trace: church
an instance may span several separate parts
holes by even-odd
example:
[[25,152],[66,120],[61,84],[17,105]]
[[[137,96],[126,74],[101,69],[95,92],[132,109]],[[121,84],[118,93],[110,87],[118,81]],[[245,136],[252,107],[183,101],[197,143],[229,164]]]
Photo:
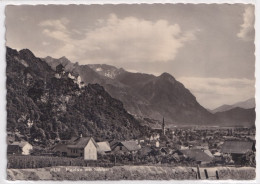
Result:
[[150,141],[159,140],[160,138],[160,136],[165,135],[166,131],[164,118],[163,116],[163,119],[162,123],[161,128],[152,128],[151,132]]

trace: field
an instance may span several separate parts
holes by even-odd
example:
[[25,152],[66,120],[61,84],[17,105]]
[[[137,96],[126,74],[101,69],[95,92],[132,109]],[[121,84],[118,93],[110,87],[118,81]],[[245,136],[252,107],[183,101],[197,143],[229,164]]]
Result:
[[[198,178],[197,169],[190,167],[174,167],[152,166],[116,166],[111,168],[97,167],[90,167],[68,166],[59,166],[55,167],[49,167],[34,169],[7,169],[7,179],[10,180],[123,180],[121,179],[128,180],[195,180]],[[206,179],[205,170],[206,169],[208,174],[208,179],[212,179],[216,180],[216,171],[218,171],[218,178],[221,180],[233,179],[238,180],[251,180],[255,179],[255,168],[247,167],[242,167],[238,168],[232,167],[213,167],[211,168],[200,168],[200,175],[201,179]]]

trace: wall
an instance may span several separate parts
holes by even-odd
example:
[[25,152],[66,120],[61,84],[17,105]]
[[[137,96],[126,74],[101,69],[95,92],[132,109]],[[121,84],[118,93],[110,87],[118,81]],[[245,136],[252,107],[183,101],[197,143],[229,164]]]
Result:
[[97,149],[95,145],[91,139],[90,140],[84,149],[84,160],[97,160]]
[[79,157],[83,156],[84,150],[83,148],[68,148],[68,156]]

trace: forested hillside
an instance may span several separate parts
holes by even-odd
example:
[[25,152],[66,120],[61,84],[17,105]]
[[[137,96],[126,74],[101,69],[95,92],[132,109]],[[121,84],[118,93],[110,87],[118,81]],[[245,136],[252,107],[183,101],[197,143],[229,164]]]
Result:
[[7,130],[13,132],[18,130],[24,137],[32,142],[37,142],[47,144],[49,140],[62,139],[68,139],[74,135],[92,136],[96,139],[128,139],[138,137],[148,131],[148,128],[140,125],[138,121],[124,109],[122,102],[113,98],[105,91],[103,87],[97,84],[90,84],[86,85],[80,81],[80,77],[64,71],[60,66],[59,71],[55,71],[44,61],[39,58],[35,57],[31,51],[27,49],[22,50],[18,52],[8,47],[6,56],[7,60]]

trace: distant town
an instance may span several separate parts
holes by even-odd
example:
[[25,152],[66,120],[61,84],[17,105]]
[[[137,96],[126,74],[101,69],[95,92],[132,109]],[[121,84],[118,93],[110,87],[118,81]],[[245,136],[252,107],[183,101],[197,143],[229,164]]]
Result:
[[[23,136],[19,134],[19,131],[13,132],[8,132],[8,154],[10,158],[17,155],[21,155],[25,157],[36,158],[40,156],[51,157],[56,158],[60,157],[65,158],[79,158],[85,161],[100,161],[111,165],[109,166],[125,164],[129,165],[140,164],[144,165],[146,164],[184,166],[221,166],[225,165],[244,166],[250,166],[255,167],[255,127],[181,127],[177,127],[173,129],[166,128],[163,119],[161,128],[152,129],[150,136],[139,137],[138,139],[130,140],[103,140],[99,142],[95,141],[93,137],[85,137],[81,135],[77,137],[73,137],[69,140],[55,140],[51,146],[43,149],[38,146],[33,146],[28,142],[25,141]],[[9,161],[9,167],[13,167],[12,158]],[[23,168],[27,166],[18,164],[15,167]],[[40,163],[33,163],[37,165],[29,165],[29,167],[35,167]]]

